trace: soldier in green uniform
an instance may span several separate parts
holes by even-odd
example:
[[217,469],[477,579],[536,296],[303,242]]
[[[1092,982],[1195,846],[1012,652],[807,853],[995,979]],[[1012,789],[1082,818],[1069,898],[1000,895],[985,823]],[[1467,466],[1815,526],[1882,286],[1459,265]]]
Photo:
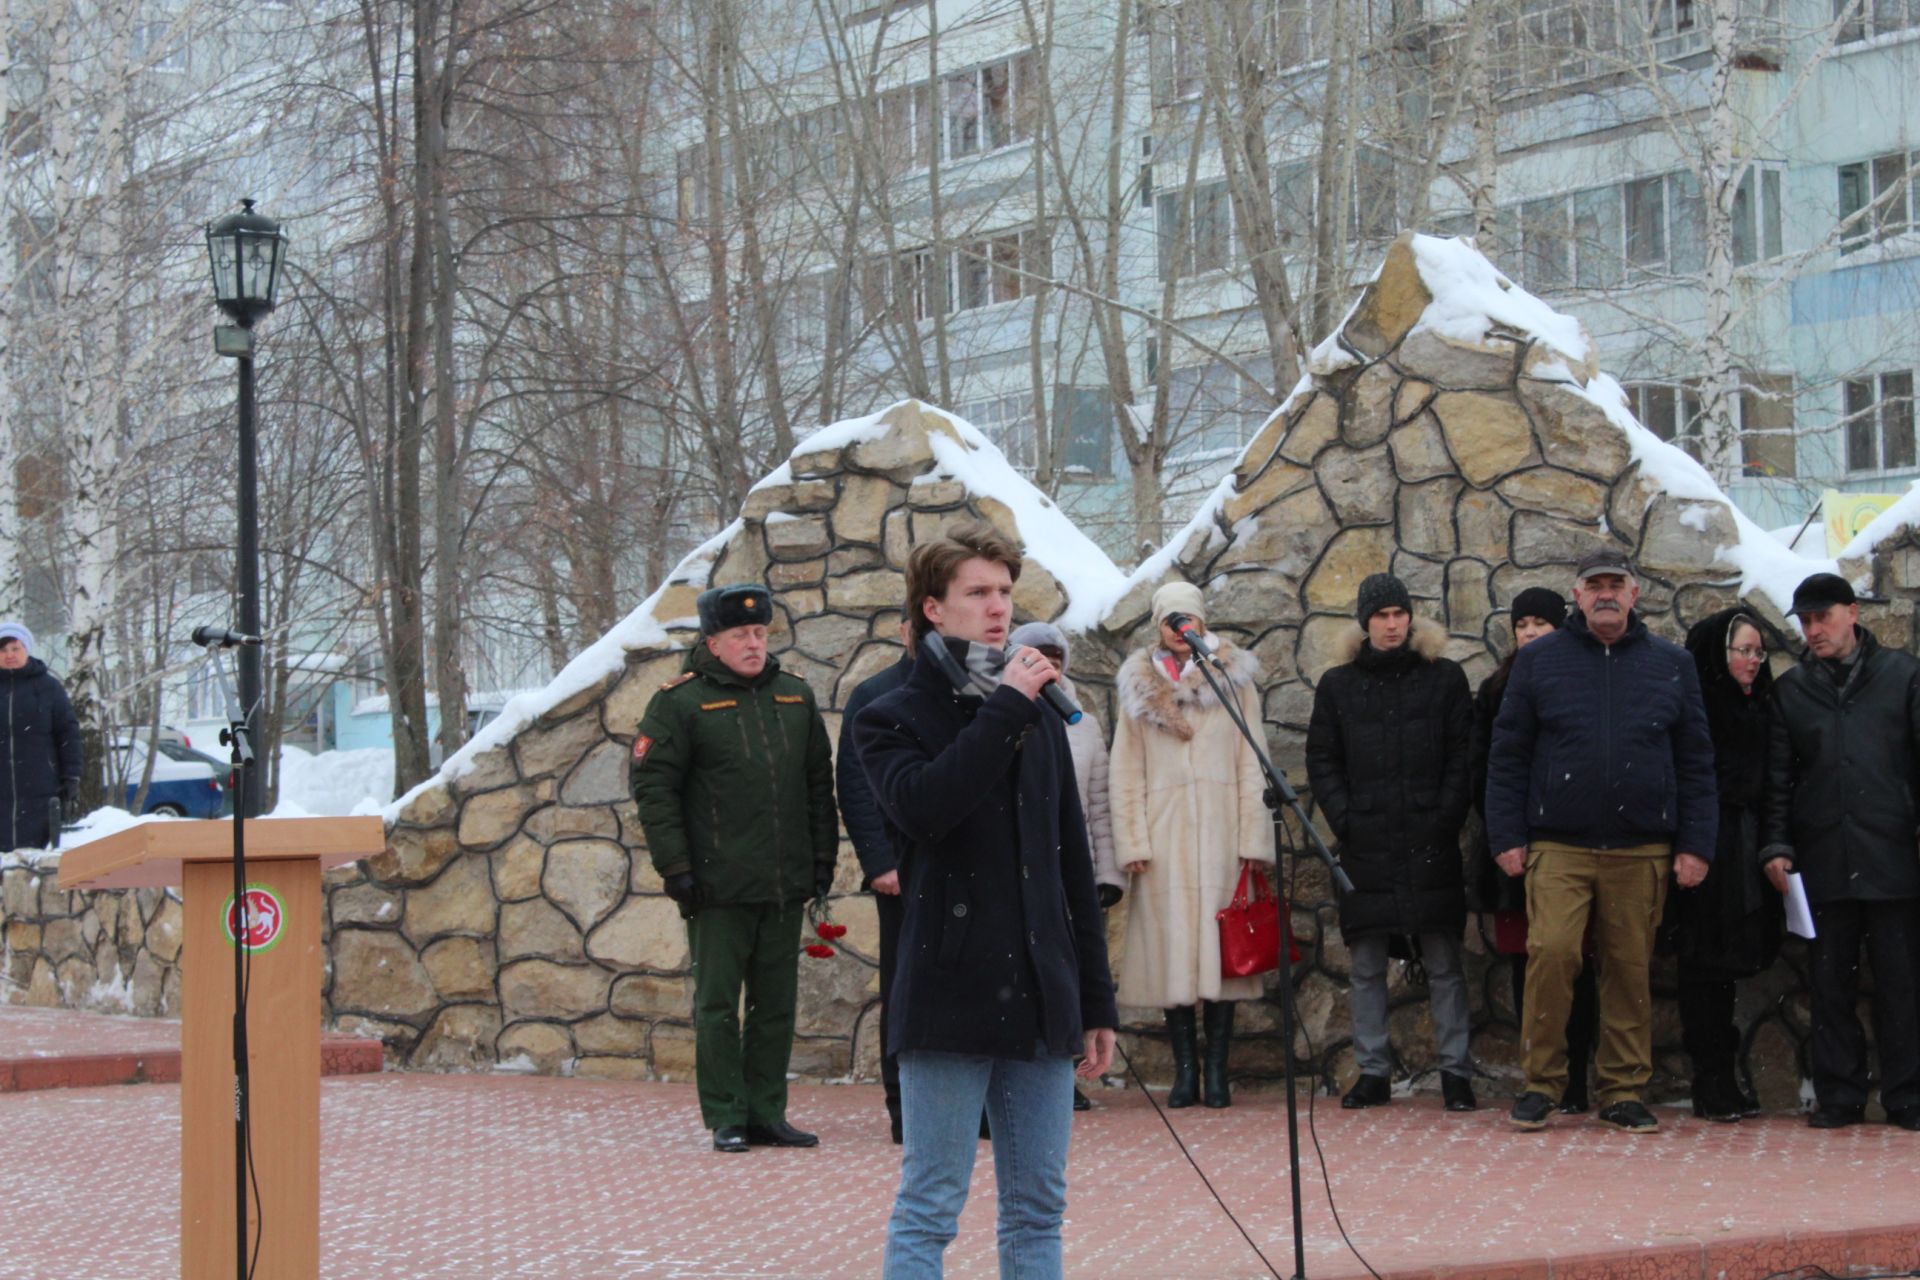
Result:
[[[750,1145],[809,1147],[818,1139],[788,1124],[786,1074],[794,1035],[798,958],[806,902],[832,888],[838,838],[829,737],[810,687],[766,652],[772,602],[763,586],[751,584],[712,588],[697,603],[703,641],[688,653],[683,672],[653,696],[639,725],[630,768],[630,784],[655,868],[687,921],[695,989],[696,1077],[703,1118],[718,1152],[746,1152]],[[737,1013],[743,988],[747,997],[744,1027]]]

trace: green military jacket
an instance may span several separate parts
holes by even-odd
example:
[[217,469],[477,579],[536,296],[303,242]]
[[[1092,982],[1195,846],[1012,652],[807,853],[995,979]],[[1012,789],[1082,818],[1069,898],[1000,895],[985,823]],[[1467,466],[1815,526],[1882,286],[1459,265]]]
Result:
[[652,698],[639,724],[630,765],[630,784],[655,870],[663,877],[691,870],[707,904],[791,903],[812,898],[816,879],[830,876],[837,856],[838,833],[829,738],[811,689],[804,680],[782,671],[771,655],[761,674],[750,679],[735,674],[699,642],[688,654],[682,675],[662,686]]

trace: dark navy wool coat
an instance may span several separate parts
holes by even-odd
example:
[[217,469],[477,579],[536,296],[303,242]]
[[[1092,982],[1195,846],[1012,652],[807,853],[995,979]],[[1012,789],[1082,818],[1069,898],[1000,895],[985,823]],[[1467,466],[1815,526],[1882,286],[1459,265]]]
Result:
[[1588,630],[1584,617],[1575,612],[1563,628],[1519,650],[1496,721],[1489,753],[1485,814],[1490,848],[1497,853],[1542,839],[1602,850],[1671,841],[1674,850],[1712,860],[1716,847],[1718,805],[1713,752],[1695,660],[1684,648],[1651,634],[1636,614],[1619,642],[1606,646]]
[[1007,686],[985,699],[958,694],[923,651],[904,686],[875,700],[856,719],[853,741],[901,857],[903,921],[889,1019],[889,1053],[923,1050],[1019,1059],[1080,1053],[1085,1030],[1116,1027],[1117,1015],[1088,843],[1064,727],[1052,712]]

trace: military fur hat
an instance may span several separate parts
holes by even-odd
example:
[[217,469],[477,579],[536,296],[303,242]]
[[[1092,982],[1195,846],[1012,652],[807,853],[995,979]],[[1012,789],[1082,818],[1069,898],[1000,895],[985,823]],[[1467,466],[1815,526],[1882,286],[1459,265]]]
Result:
[[696,602],[701,633],[709,636],[741,626],[770,624],[772,617],[770,594],[762,584],[737,584],[711,588],[701,593]]

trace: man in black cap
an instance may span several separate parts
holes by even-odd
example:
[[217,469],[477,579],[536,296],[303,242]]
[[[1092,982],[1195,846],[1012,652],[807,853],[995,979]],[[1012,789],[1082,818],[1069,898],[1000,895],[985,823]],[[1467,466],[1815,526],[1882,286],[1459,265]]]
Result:
[[[629,779],[654,866],[687,922],[693,971],[697,1085],[703,1117],[719,1152],[746,1152],[750,1145],[814,1146],[818,1138],[788,1124],[786,1074],[794,1035],[798,958],[806,903],[832,889],[838,834],[830,744],[811,688],[766,652],[772,605],[764,586],[749,584],[708,589],[697,600],[703,641],[688,652],[681,675],[661,686],[638,724]],[[745,988],[745,1026],[737,1014]]]
[[1515,658],[1490,745],[1485,813],[1490,848],[1507,876],[1525,875],[1529,937],[1522,1034],[1526,1082],[1509,1118],[1518,1129],[1544,1129],[1569,1083],[1568,1024],[1575,980],[1583,966],[1583,938],[1591,918],[1597,962],[1601,1027],[1596,1063],[1598,1121],[1635,1134],[1659,1128],[1642,1099],[1652,1068],[1651,954],[1671,869],[1683,889],[1703,881],[1716,845],[1718,805],[1713,752],[1695,661],[1684,648],[1652,635],[1633,611],[1640,589],[1624,552],[1609,546],[1584,556],[1576,568],[1575,613],[1564,627],[1523,647]]
[[1920,853],[1916,849],[1915,767],[1920,755],[1920,662],[1906,652],[1881,647],[1871,632],[1859,626],[1857,596],[1845,578],[1821,572],[1800,583],[1791,605],[1808,643],[1798,666],[1778,679],[1768,745],[1769,768],[1760,857],[1770,881],[1784,893],[1790,872],[1800,872],[1817,933],[1810,945],[1811,1063],[1817,1105],[1807,1120],[1815,1128],[1841,1128],[1863,1120],[1869,1087],[1866,1040],[1856,1012],[1861,945],[1870,958],[1882,1104],[1890,1124],[1920,1132]]

